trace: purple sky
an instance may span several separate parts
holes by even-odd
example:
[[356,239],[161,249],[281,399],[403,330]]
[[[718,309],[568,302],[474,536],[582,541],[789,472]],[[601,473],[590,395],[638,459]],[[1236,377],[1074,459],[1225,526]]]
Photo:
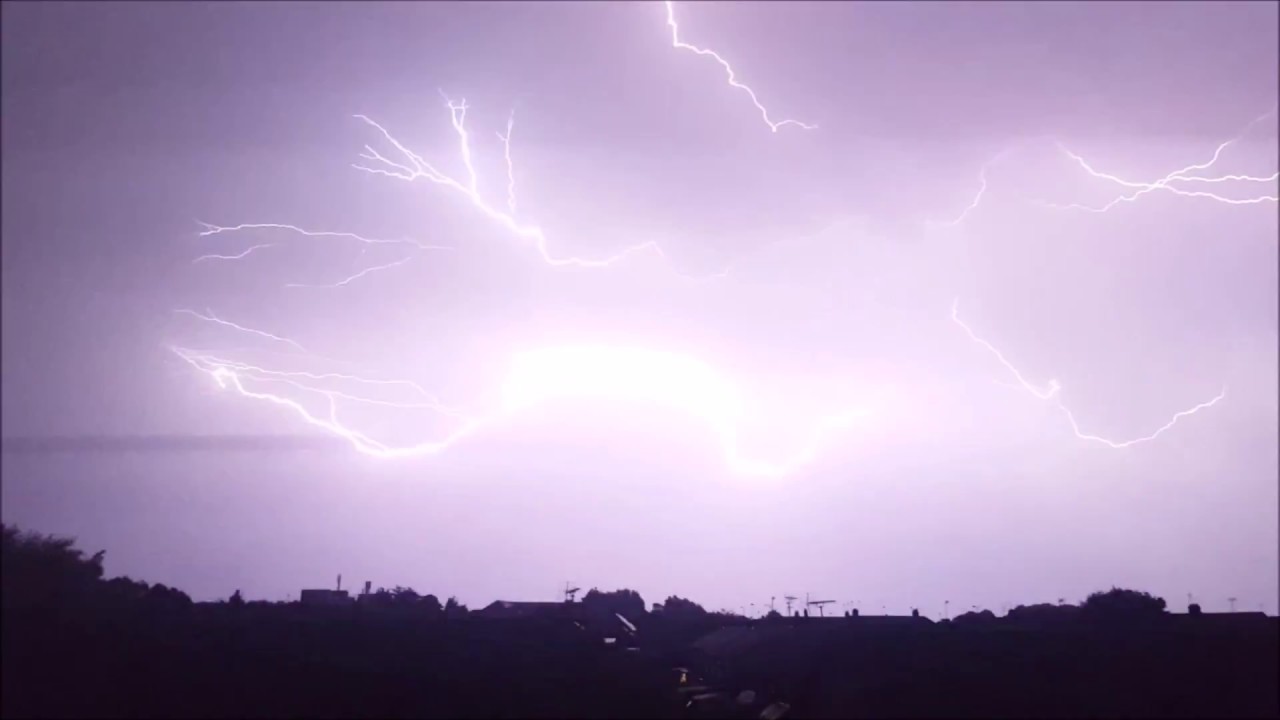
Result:
[[[3,455],[3,520],[107,548],[108,571],[176,585],[204,600],[242,591],[273,600],[334,581],[402,584],[471,602],[550,598],[566,579],[590,587],[632,586],[653,602],[673,592],[732,608],[808,591],[877,612],[1073,599],[1117,583],[1156,592],[1180,608],[1190,591],[1207,607],[1277,608],[1277,182],[1277,166],[1275,113],[1279,77],[1275,3],[677,3],[681,40],[721,53],[774,117],[817,124],[771,130],[713,60],[672,46],[662,3],[5,3],[3,11],[3,436],[320,433],[289,408],[222,389],[171,346],[284,372],[337,372],[412,382],[485,424],[440,454],[376,459],[345,444],[319,451]],[[445,175],[468,178],[442,92],[469,105],[465,119],[482,203],[506,214],[508,178],[499,134],[515,111],[511,144],[519,223],[543,228],[551,255],[601,258],[650,240],[662,248],[600,268],[555,267],[454,188],[357,171],[365,145],[405,162],[358,114],[366,114]],[[304,390],[240,373],[243,388],[296,401],[320,418],[337,390],[343,426],[396,448],[443,438],[461,422],[430,408],[404,408],[409,387],[329,382]],[[1064,205],[1101,206],[1135,188],[1090,175],[1067,151],[1099,171],[1141,184],[1208,159],[1231,139],[1212,168],[1099,214]],[[200,236],[200,224],[270,223],[447,246],[436,252],[265,229]],[[796,467],[762,478],[734,460],[777,464],[805,449],[816,422],[852,410],[857,414]],[[1227,395],[1149,441],[1119,449],[1074,435],[1065,406],[1086,434],[1118,442],[1145,436],[1227,387]],[[951,316],[957,316],[1037,387],[1059,381],[1058,395],[1040,400]],[[308,352],[173,311],[186,308],[292,339]],[[337,288],[285,287],[333,283],[371,266],[406,260]],[[192,261],[267,244],[241,259]],[[554,362],[513,373],[513,357]],[[504,413],[515,397],[542,401]]]

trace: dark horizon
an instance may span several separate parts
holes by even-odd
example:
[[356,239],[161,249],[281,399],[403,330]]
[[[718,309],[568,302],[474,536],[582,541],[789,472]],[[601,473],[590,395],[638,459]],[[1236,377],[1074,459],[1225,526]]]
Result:
[[925,615],[819,614],[827,601],[806,602],[803,611],[749,618],[674,595],[651,605],[633,590],[590,590],[576,600],[567,585],[562,602],[496,602],[469,608],[451,596],[399,587],[358,594],[312,589],[294,602],[261,602],[237,592],[223,602],[195,603],[180,588],[103,575],[103,553],[88,555],[60,539],[3,528],[3,712],[5,716],[146,717],[422,717],[763,718],[955,716],[1044,717],[1269,717],[1275,714],[1278,621],[1252,612],[1223,615],[1169,613],[1165,600],[1121,587],[1094,593],[1079,604],[1020,605],[998,618],[989,609],[935,621]]
[[1169,599],[1194,592],[1215,610],[1233,595],[1275,613],[1280,602],[1280,225],[1279,4],[1254,2],[584,3],[154,3],[3,2],[0,255],[0,519],[109,549],[108,572],[176,584],[202,600],[231,591],[273,599],[344,573],[454,588],[460,598],[552,597],[565,578],[730,606],[789,590],[902,608],[925,597],[996,608],[1008,598],[1055,599],[1127,582]]

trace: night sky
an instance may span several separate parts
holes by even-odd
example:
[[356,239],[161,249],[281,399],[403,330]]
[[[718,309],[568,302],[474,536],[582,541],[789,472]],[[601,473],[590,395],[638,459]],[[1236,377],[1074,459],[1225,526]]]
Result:
[[[181,587],[200,600],[232,593],[277,600],[344,577],[486,604],[493,599],[551,599],[563,584],[636,588],[651,602],[675,592],[714,607],[759,608],[772,596],[813,592],[873,613],[1072,600],[1116,584],[1151,591],[1181,609],[1189,592],[1208,609],[1277,609],[1277,102],[1280,12],[1276,3],[676,3],[680,40],[724,57],[769,113],[815,126],[771,126],[714,59],[674,45],[663,3],[5,3],[3,9],[2,419],[4,521],[107,549],[107,571]],[[18,451],[24,438],[75,438],[58,451]],[[263,440],[251,451],[218,443],[229,434]],[[208,439],[199,449],[179,449],[157,436]],[[135,438],[112,449],[92,447],[103,436]],[[614,259],[599,268],[558,261]]]

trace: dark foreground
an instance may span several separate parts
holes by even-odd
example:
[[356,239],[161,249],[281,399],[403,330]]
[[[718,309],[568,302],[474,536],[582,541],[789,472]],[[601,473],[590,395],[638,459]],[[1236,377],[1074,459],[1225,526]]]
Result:
[[676,596],[650,611],[634,591],[590,592],[577,603],[498,603],[477,612],[399,587],[335,607],[232,601],[195,604],[181,591],[122,578],[102,579],[102,552],[87,558],[67,540],[20,533],[5,526],[3,534],[0,714],[4,717],[595,717],[628,718],[733,717],[774,719],[815,717],[1280,717],[1280,622],[1259,613],[1174,615],[1166,612],[1164,600],[1121,588],[1093,594],[1083,604],[1019,606],[1003,618],[977,611],[940,624],[921,617],[769,618],[757,621],[707,611]]
[[[6,717],[268,717],[301,716],[350,717],[758,717],[767,705],[781,700],[790,707],[786,717],[865,717],[944,716],[1277,717],[1277,626],[1274,618],[1209,627],[1184,616],[1146,628],[1071,627],[1027,629],[1007,626],[971,627],[927,623],[885,629],[870,626],[876,619],[781,620],[713,629],[704,621],[681,623],[650,617],[638,625],[635,650],[605,643],[599,635],[559,619],[425,618],[363,608],[320,611],[286,605],[233,607],[223,604],[155,611],[89,612],[79,617],[40,611],[4,612],[2,713]],[[755,693],[747,704],[736,701],[743,689]],[[682,688],[676,666],[687,667]]]

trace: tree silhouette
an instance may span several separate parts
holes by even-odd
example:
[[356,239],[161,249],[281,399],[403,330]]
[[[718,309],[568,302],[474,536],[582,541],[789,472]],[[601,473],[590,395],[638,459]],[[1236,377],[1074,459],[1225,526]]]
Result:
[[236,589],[232,596],[228,600],[228,604],[233,607],[243,607],[245,603],[240,590]]
[[193,603],[189,596],[176,588],[170,588],[162,584],[158,583],[149,588],[141,598],[152,608],[159,610],[177,610],[191,607]]
[[147,596],[150,589],[146,582],[136,581],[126,576],[120,576],[106,581],[103,585],[103,592],[111,600],[128,602],[142,599]]
[[1018,605],[1007,612],[1006,617],[1012,620],[1031,622],[1057,622],[1071,619],[1080,616],[1081,607],[1075,605],[1043,603],[1029,605]]
[[70,604],[79,612],[119,610],[130,607],[158,613],[190,608],[193,604],[189,596],[180,590],[160,584],[152,585],[125,577],[103,580],[105,551],[99,551],[87,558],[74,545],[74,539],[21,531],[11,526],[0,526],[3,551],[3,605],[6,610],[38,609],[50,612],[63,612]]
[[960,625],[995,622],[996,617],[992,611],[987,609],[979,611],[971,611],[963,613],[954,618],[953,622]]
[[626,589],[622,589],[606,592],[593,588],[583,596],[581,603],[586,608],[610,613],[614,613],[633,618],[644,614],[646,606],[644,601],[637,591]]
[[410,587],[400,586],[395,586],[389,591],[390,599],[395,605],[412,605],[418,603],[421,598],[417,592]]
[[468,608],[453,596],[450,596],[447,600],[443,609],[446,617],[458,617],[465,616],[468,612]]
[[1166,612],[1166,603],[1163,598],[1155,597],[1145,592],[1114,587],[1109,590],[1094,592],[1080,606],[1083,614],[1087,617],[1094,619],[1115,620],[1157,617]]
[[95,591],[102,577],[105,551],[96,552],[90,559],[85,559],[82,551],[74,547],[74,539],[19,531],[15,526],[0,525],[0,549],[4,571],[0,579],[3,584],[3,595],[6,606],[13,607],[50,606],[87,599],[87,595]]
[[674,595],[667,598],[663,604],[665,615],[678,618],[683,617],[703,617],[708,613],[702,606],[692,601]]

